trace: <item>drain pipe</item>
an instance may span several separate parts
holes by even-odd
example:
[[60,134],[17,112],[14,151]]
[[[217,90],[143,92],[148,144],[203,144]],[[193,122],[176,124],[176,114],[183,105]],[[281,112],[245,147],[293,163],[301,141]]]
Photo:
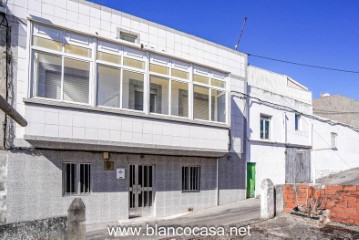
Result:
[[219,206],[219,158],[216,158],[216,206]]

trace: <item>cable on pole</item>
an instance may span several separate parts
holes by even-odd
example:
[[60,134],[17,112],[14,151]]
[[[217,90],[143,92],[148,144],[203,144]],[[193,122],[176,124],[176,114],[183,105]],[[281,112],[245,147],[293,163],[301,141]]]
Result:
[[359,74],[359,71],[342,69],[329,67],[317,65],[308,64],[304,63],[293,62],[291,61],[285,60],[269,57],[259,55],[250,53],[244,53],[247,54],[249,56],[253,57],[260,58],[273,61],[289,64],[296,65],[304,67],[307,67],[320,69],[334,71],[350,73]]

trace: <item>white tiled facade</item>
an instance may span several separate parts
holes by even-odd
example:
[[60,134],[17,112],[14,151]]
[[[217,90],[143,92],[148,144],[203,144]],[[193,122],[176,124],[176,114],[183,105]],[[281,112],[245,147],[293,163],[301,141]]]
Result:
[[[26,1],[8,1],[8,12],[25,21],[19,25],[18,46],[18,62],[17,77],[17,110],[29,119],[29,128],[16,128],[16,139],[22,139],[24,134],[38,136],[76,138],[106,140],[110,134],[98,127],[96,123],[77,126],[76,120],[87,115],[71,110],[58,111],[48,107],[33,106],[29,107],[25,106],[23,99],[30,97],[29,88],[31,78],[29,68],[29,51],[27,29],[32,22],[32,19],[58,27],[77,31],[104,39],[120,43],[124,43],[117,39],[119,29],[124,29],[139,34],[140,43],[147,49],[165,56],[175,56],[176,58],[221,70],[229,73],[235,77],[230,82],[230,88],[236,89],[244,83],[240,79],[245,78],[245,71],[246,57],[239,53],[207,41],[118,11],[85,1],[44,1],[28,0]],[[219,130],[202,126],[196,127],[187,127],[185,131],[180,131],[182,123],[178,129],[176,124],[163,124],[156,121],[146,124],[147,120],[136,121],[132,124],[140,124],[146,131],[141,131],[119,134],[112,132],[113,140],[118,140],[137,143],[141,142],[150,144],[153,140],[162,138],[164,142],[172,146],[205,146],[209,148],[227,149],[228,141],[225,143],[228,134],[226,129]],[[128,129],[133,127],[126,125],[126,117],[120,118],[113,116],[112,121],[123,122],[120,128],[118,123],[114,127],[116,131],[124,130],[126,132],[132,132]],[[210,141],[205,134],[210,128],[218,141]],[[108,116],[95,113],[95,123],[97,119],[108,121]],[[162,128],[166,131],[172,131],[163,135],[154,128]],[[72,121],[71,125],[60,122],[62,118]],[[239,115],[238,108],[232,110],[232,115]],[[190,133],[199,137],[189,141]],[[148,129],[150,124],[153,129]],[[139,44],[133,46],[139,48]],[[170,130],[171,126],[175,127]]]
[[[243,85],[246,74],[247,56],[236,51],[182,32],[115,10],[82,0],[46,1],[29,0],[17,1],[9,0],[5,9],[11,22],[14,59],[14,108],[28,120],[28,127],[13,126],[12,147],[24,149],[15,153],[8,151],[1,153],[1,159],[8,162],[9,183],[7,188],[6,221],[12,222],[66,215],[68,206],[75,196],[63,196],[63,162],[79,163],[86,162],[92,164],[93,171],[91,195],[80,195],[87,207],[87,223],[122,220],[129,218],[129,202],[128,177],[123,180],[116,180],[115,171],[103,171],[102,151],[109,151],[115,168],[122,167],[128,175],[129,165],[142,164],[155,166],[155,196],[153,206],[153,216],[165,216],[183,213],[189,208],[196,210],[245,199],[245,160],[242,156],[243,152],[242,138],[243,124],[243,99],[230,95],[230,90],[243,92]],[[153,55],[171,59],[171,63],[178,61],[187,62],[191,69],[189,81],[197,69],[225,75],[226,86],[223,90],[226,94],[226,118],[224,122],[207,121],[194,119],[191,105],[188,118],[148,113],[148,102],[144,102],[145,111],[139,112],[122,109],[114,109],[97,106],[95,97],[96,73],[90,72],[89,104],[82,104],[34,97],[33,91],[34,81],[32,73],[33,60],[31,39],[36,26],[43,26],[88,37],[99,46],[102,40],[120,46],[122,50],[129,48],[142,51],[146,66],[144,72],[148,71],[148,65]],[[200,192],[182,192],[182,166],[201,166]],[[131,43],[118,39],[118,31],[138,34],[138,42]],[[149,79],[145,73],[145,89]],[[193,85],[189,83],[189,91],[193,91]],[[224,156],[230,151],[231,157]],[[20,189],[16,186],[29,186]]]
[[[306,87],[286,76],[248,65],[247,55],[205,40],[107,7],[81,0],[8,0],[5,10],[12,26],[13,80],[13,105],[19,113],[25,117],[29,124],[24,128],[14,124],[11,129],[11,145],[17,151],[1,151],[0,160],[7,163],[8,173],[6,222],[13,222],[65,215],[69,204],[75,196],[63,196],[62,191],[63,162],[80,163],[84,161],[93,165],[93,192],[89,195],[81,195],[88,209],[87,216],[88,223],[122,220],[129,218],[129,179],[118,180],[114,171],[104,171],[102,152],[109,152],[115,168],[122,167],[128,173],[131,164],[156,166],[155,183],[154,216],[166,216],[185,212],[189,208],[196,210],[236,201],[246,198],[246,166],[248,162],[256,163],[255,189],[258,196],[261,182],[264,178],[271,178],[275,185],[286,182],[286,158],[288,149],[311,152],[311,178],[319,177],[336,171],[358,166],[358,133],[344,126],[325,122],[312,118],[312,94]],[[168,59],[171,66],[177,61],[186,62],[189,67],[188,92],[193,92],[193,75],[197,69],[207,69],[209,74],[218,73],[225,75],[226,85],[222,90],[226,97],[226,116],[224,122],[199,120],[194,118],[193,96],[189,96],[188,117],[178,117],[170,115],[149,113],[149,100],[144,100],[144,111],[133,111],[122,108],[107,108],[96,104],[96,59],[89,60],[91,66],[89,96],[89,102],[85,104],[33,97],[32,50],[39,50],[30,45],[34,26],[44,26],[68,33],[81,34],[91,39],[91,47],[93,51],[104,41],[118,46],[123,61],[127,49],[141,52],[146,66],[143,70],[145,86],[143,92],[149,89],[149,66],[153,56]],[[183,193],[181,169],[185,166],[201,166],[200,191]],[[260,121],[262,114],[270,118],[269,139],[262,139]],[[118,38],[119,31],[138,35],[137,43],[129,43]],[[338,148],[336,152],[328,146],[332,132],[338,134]],[[300,114],[299,127],[295,129],[295,114]],[[243,136],[244,130],[247,134],[246,140]],[[246,90],[248,102],[246,106]]]

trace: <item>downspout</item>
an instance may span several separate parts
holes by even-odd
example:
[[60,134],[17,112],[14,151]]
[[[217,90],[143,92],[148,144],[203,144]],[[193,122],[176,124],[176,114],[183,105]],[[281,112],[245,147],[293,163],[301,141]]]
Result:
[[311,151],[312,154],[311,154],[313,165],[312,163],[313,168],[312,173],[312,179],[313,177],[312,181],[315,185],[316,181],[316,154],[314,148],[314,131],[313,133],[314,129],[313,122],[311,124],[311,141],[310,143],[312,148]]
[[287,116],[285,111],[284,113],[284,129],[285,133],[284,136],[285,140],[284,138],[284,143],[287,144],[288,139],[287,124]]
[[219,206],[219,158],[217,158],[216,161],[216,206]]
[[245,163],[245,171],[244,176],[245,174],[245,199],[247,199],[247,161],[248,163],[247,154],[247,138],[248,140],[247,133],[248,120],[249,112],[249,107],[248,98],[249,100],[248,91],[248,57],[247,55],[246,62],[245,74],[244,83],[244,106],[245,110],[243,113],[243,148],[242,159],[244,159]]
[[5,27],[6,31],[5,38],[5,97],[0,96],[0,108],[5,114],[3,125],[3,145],[4,149],[8,149],[7,142],[8,122],[8,116],[21,126],[23,127],[27,126],[27,122],[16,110],[9,102],[9,90],[11,86],[10,84],[11,64],[12,59],[11,48],[11,26],[9,26],[9,23],[5,13],[2,13],[2,20],[0,25]]

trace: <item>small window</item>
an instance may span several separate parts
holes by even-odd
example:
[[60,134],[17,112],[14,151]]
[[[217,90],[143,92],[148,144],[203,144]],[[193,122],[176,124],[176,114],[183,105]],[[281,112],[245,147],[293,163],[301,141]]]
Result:
[[295,114],[295,129],[296,131],[300,130],[300,114]]
[[89,164],[79,164],[80,168],[79,169],[80,173],[79,174],[80,193],[83,194],[90,193],[91,189],[91,177],[90,179],[91,173],[91,165]]
[[63,168],[64,192],[65,195],[69,195],[74,194],[77,192],[76,183],[76,173],[77,171],[76,164],[66,163],[64,165],[63,163]]
[[85,194],[89,194],[91,191],[91,164],[82,164],[68,163],[64,163],[63,166],[63,194],[66,195]]
[[122,39],[122,40],[134,43],[137,43],[138,35],[136,34],[120,31],[120,39]]
[[331,134],[331,146],[333,150],[337,150],[337,138],[338,134],[333,132]]
[[193,166],[189,167],[182,167],[182,191],[191,192],[196,191],[200,191],[200,167],[198,166]]
[[260,120],[260,139],[269,140],[270,138],[270,127],[271,117],[266,115],[262,115],[261,113]]

